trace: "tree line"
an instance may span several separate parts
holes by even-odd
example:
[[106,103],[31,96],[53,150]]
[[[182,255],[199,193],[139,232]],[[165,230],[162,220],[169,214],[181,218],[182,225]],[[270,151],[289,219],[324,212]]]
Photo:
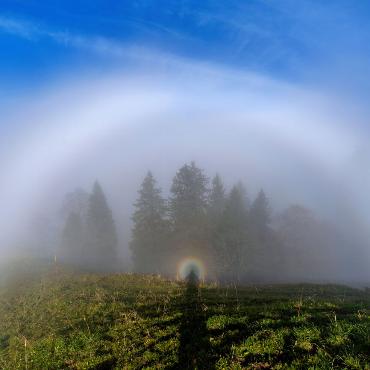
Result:
[[[244,185],[240,181],[227,191],[219,174],[210,180],[195,163],[182,165],[173,178],[169,196],[165,198],[153,175],[149,170],[140,186],[132,217],[132,232],[129,246],[132,254],[133,268],[135,272],[175,275],[179,261],[187,257],[199,258],[206,267],[208,278],[224,281],[259,281],[276,280],[276,276],[288,278],[319,274],[324,271],[328,272],[334,265],[330,260],[331,249],[335,243],[334,233],[329,226],[317,220],[311,211],[301,206],[291,206],[274,219],[268,198],[262,188],[253,200],[249,199]],[[62,235],[61,253],[62,259],[95,269],[106,269],[116,265],[118,241],[114,219],[100,184],[96,182],[90,195],[82,191],[71,193],[65,202],[68,213]]]
[[173,178],[169,199],[165,199],[151,172],[147,174],[141,186],[133,217],[133,226],[132,239],[130,244],[135,270],[142,272],[174,273],[178,261],[190,256],[201,259],[206,266],[208,275],[215,278],[229,280],[239,280],[257,273],[257,270],[262,268],[261,259],[264,253],[271,252],[273,235],[270,225],[270,210],[268,199],[262,189],[256,198],[250,205],[243,183],[235,184],[228,193],[219,175],[215,176],[210,183],[203,171],[192,162],[181,167]]

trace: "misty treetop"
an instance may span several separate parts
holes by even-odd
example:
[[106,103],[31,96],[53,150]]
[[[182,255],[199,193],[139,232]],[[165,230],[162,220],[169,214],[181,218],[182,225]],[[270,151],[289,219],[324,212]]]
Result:
[[216,174],[212,180],[211,188],[209,194],[208,201],[208,205],[207,209],[209,221],[213,226],[210,227],[214,228],[219,223],[221,215],[223,213],[226,201],[226,191],[223,183],[221,178],[219,174]]
[[161,189],[157,187],[156,182],[150,170],[144,179],[139,192],[139,197],[135,204],[135,211],[132,217],[133,224],[132,235],[132,239],[130,244],[130,248],[132,252],[133,261],[137,271],[144,272],[160,272],[163,268],[163,260],[168,252],[166,248],[168,241],[169,229],[169,225],[167,217],[167,213],[168,209],[166,200],[161,196]]
[[192,163],[183,165],[176,174],[173,180],[171,188],[171,196],[169,202],[169,213],[171,222],[175,231],[179,233],[183,232],[192,237],[191,233],[203,232],[198,228],[202,227],[206,220],[206,215],[208,188],[208,180],[201,169],[197,168],[194,162],[190,162]]
[[89,207],[87,213],[87,248],[90,248],[86,251],[93,266],[108,266],[114,263],[117,255],[117,244],[118,242],[116,232],[115,224],[113,219],[112,212],[108,205],[105,195],[99,183],[95,182],[92,193],[90,196]]
[[[249,199],[245,185],[240,181],[227,190],[220,175],[216,174],[211,180],[195,163],[191,162],[182,166],[174,175],[168,197],[164,197],[154,175],[149,171],[144,178],[139,189],[132,216],[132,231],[129,245],[134,271],[144,273],[156,273],[174,276],[181,260],[188,257],[200,259],[206,268],[208,278],[224,281],[265,281],[291,279],[318,279],[328,277],[340,264],[332,258],[334,246],[341,241],[340,233],[328,224],[317,220],[311,211],[302,206],[292,206],[274,216],[267,194],[261,189],[254,199]],[[76,264],[81,267],[96,270],[110,270],[118,268],[117,258],[120,245],[116,231],[116,225],[101,185],[96,181],[90,194],[80,190],[68,194],[62,209],[65,221],[58,255],[62,261]]]
[[225,278],[235,280],[239,280],[241,276],[246,270],[246,258],[248,254],[248,249],[250,246],[248,242],[249,233],[248,212],[244,200],[243,188],[237,186],[233,186],[226,200],[225,205],[218,223],[215,227],[213,233],[212,243],[217,269],[220,275]]
[[77,263],[81,263],[83,259],[83,253],[85,234],[85,228],[80,214],[73,212],[73,211],[67,215],[65,225],[62,234],[61,250],[59,251],[61,259],[69,262],[73,261]]
[[61,216],[65,219],[72,213],[78,214],[81,218],[85,218],[86,216],[89,204],[89,197],[90,197],[89,193],[79,187],[75,190],[67,194],[66,195],[60,211]]
[[250,210],[250,219],[253,226],[254,231],[261,237],[265,236],[268,231],[268,227],[271,221],[271,214],[269,202],[262,188],[256,198],[252,204]]
[[[68,213],[62,235],[62,241],[59,253],[60,258],[64,261],[86,268],[94,270],[110,270],[115,267],[117,259],[117,253],[118,241],[115,223],[104,193],[100,184],[95,181],[91,194],[87,197],[79,190],[68,195],[63,209]],[[77,208],[81,212],[76,212]]]

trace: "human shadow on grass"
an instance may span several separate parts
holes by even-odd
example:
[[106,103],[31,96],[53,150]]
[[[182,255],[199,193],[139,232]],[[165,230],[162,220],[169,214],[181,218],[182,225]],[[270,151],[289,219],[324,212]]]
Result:
[[179,327],[180,333],[178,355],[178,361],[172,369],[215,369],[214,361],[211,350],[210,339],[206,323],[207,318],[202,309],[202,302],[199,293],[199,280],[194,271],[191,271],[186,280],[186,289],[181,299],[181,307],[182,315]]

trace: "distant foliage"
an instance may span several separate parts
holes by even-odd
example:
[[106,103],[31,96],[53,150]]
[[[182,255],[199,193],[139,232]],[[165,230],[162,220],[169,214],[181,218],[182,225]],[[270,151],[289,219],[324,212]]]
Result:
[[182,258],[190,256],[201,258],[206,264],[210,265],[211,254],[207,213],[208,201],[208,179],[205,175],[202,169],[198,168],[194,162],[189,163],[191,164],[186,164],[179,169],[173,179],[169,204],[169,218],[171,227],[170,246],[170,264],[176,268],[176,263]]
[[268,232],[268,228],[271,221],[271,213],[269,203],[267,198],[262,188],[253,203],[250,210],[250,218],[255,232],[259,238],[263,238]]
[[69,193],[65,196],[60,212],[62,217],[65,219],[72,213],[79,215],[83,220],[86,216],[89,205],[89,193],[82,189],[79,188]]
[[248,256],[249,240],[249,232],[248,211],[246,207],[244,189],[239,186],[234,186],[231,191],[226,201],[225,206],[217,226],[213,245],[216,255],[216,263],[220,277],[223,279],[239,280],[246,269]]
[[223,212],[225,208],[226,200],[226,191],[224,185],[220,176],[216,174],[212,181],[212,184],[208,200],[208,218],[211,226],[215,227],[219,222]]
[[57,258],[62,262],[78,266],[83,265],[84,251],[86,240],[86,218],[89,205],[89,193],[81,189],[77,189],[72,192],[66,194],[60,210],[60,214],[63,222],[61,240],[57,253]]
[[342,244],[341,238],[334,228],[328,224],[318,221],[312,211],[300,205],[293,205],[280,214],[276,221],[276,226],[278,235],[283,242],[283,248],[281,252],[283,270],[285,275],[289,278],[299,278],[303,279],[312,276],[312,280],[317,279],[327,279],[334,273],[339,264],[334,257],[339,253],[335,253]]
[[60,255],[59,257],[65,262],[73,264],[79,265],[83,262],[83,257],[85,238],[85,230],[82,219],[80,214],[73,212],[71,212],[67,217],[65,225],[62,234],[62,239]]
[[86,252],[87,262],[89,266],[98,269],[109,270],[115,265],[117,256],[117,246],[118,242],[115,225],[113,218],[111,209],[109,207],[104,193],[99,183],[95,182],[92,193],[90,196],[88,212],[87,213],[87,227]]
[[190,239],[201,237],[206,221],[206,215],[208,188],[208,180],[201,169],[196,166],[194,162],[182,166],[174,177],[171,188],[170,207],[170,214],[171,220],[175,233],[180,234]]
[[67,263],[91,270],[111,270],[115,268],[117,257],[117,246],[118,242],[115,225],[111,211],[109,207],[104,193],[99,183],[95,182],[91,195],[81,190],[68,194],[64,203],[62,210],[66,215],[65,224],[62,233],[61,243],[58,253],[58,259],[65,263]]
[[218,173],[210,183],[204,172],[193,162],[182,166],[174,176],[168,201],[168,208],[152,174],[148,173],[139,191],[139,198],[135,204],[131,246],[135,269],[140,272],[165,273],[175,273],[177,264],[182,258],[190,256],[201,259],[206,267],[208,277],[222,281],[285,281],[293,278],[300,279],[311,275],[313,280],[326,277],[325,272],[332,271],[335,262],[329,260],[334,244],[338,242],[333,229],[328,225],[316,219],[312,212],[300,206],[293,206],[284,211],[280,215],[274,216],[266,193],[262,188],[255,198],[250,201],[244,184],[238,181],[228,193]]
[[[300,205],[292,205],[275,216],[264,189],[260,190],[255,198],[250,199],[245,185],[240,181],[233,185],[229,191],[225,188],[221,176],[216,174],[211,182],[201,168],[193,162],[181,166],[173,178],[168,198],[164,198],[153,174],[149,171],[141,183],[134,206],[130,244],[134,272],[163,274],[174,276],[181,261],[190,257],[202,261],[209,279],[238,282],[261,282],[297,280],[325,280],[338,273],[337,269],[343,266],[336,258],[336,250],[349,241],[345,240],[334,227],[317,219],[312,211]],[[64,223],[58,255],[58,260],[92,270],[104,271],[115,270],[117,263],[118,241],[114,219],[101,186],[96,181],[91,194],[79,189],[67,195],[62,208]]]
[[156,186],[156,181],[151,172],[148,172],[142,183],[139,193],[139,197],[134,205],[135,209],[134,213],[132,217],[133,222],[132,239],[130,245],[132,253],[135,270],[139,272],[162,272],[164,263],[163,262],[168,252],[169,223],[167,217],[167,209],[166,202],[161,194],[161,189]]

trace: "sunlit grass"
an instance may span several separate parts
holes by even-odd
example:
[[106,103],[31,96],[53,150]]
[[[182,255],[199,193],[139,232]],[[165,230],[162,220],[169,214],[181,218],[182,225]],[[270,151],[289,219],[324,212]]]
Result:
[[187,285],[155,276],[146,276],[131,274],[101,275],[76,273],[54,266],[12,281],[0,294],[0,369],[28,369],[175,368],[188,367],[192,368],[309,369],[367,369],[370,365],[370,292],[332,285],[294,285],[250,287],[239,287],[236,294],[235,287],[219,287],[205,284],[189,292]]

